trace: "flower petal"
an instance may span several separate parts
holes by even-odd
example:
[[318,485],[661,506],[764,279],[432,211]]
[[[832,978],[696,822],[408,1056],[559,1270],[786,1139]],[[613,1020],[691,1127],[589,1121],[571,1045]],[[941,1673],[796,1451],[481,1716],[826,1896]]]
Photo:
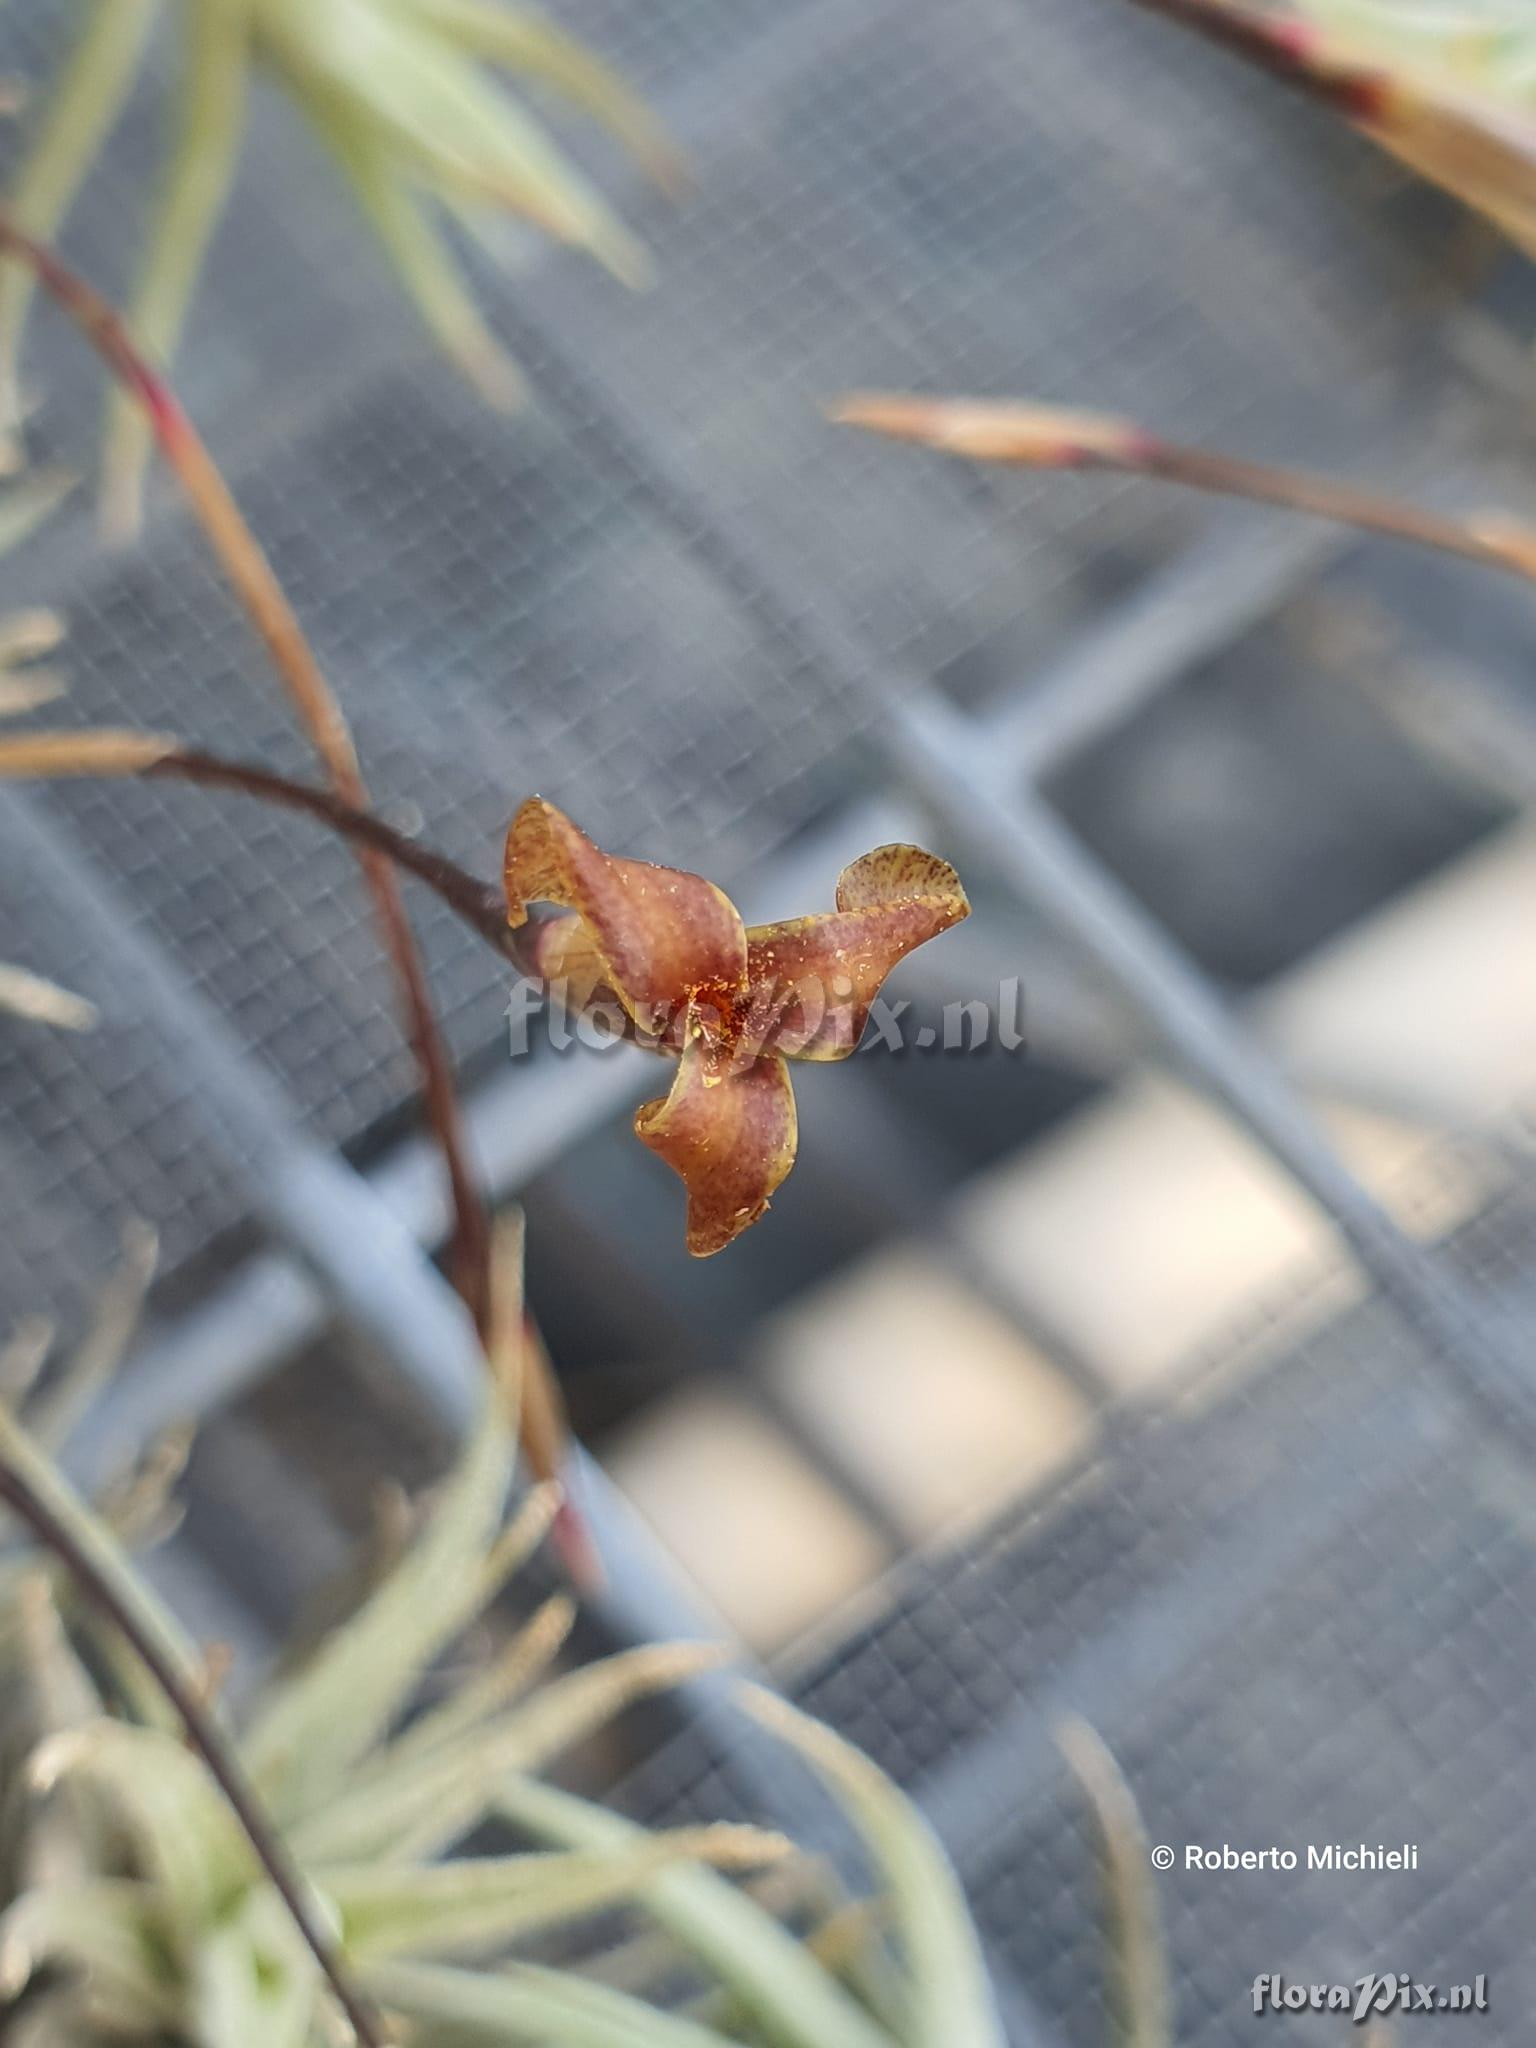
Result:
[[554,991],[559,991],[565,1010],[574,1016],[595,1000],[614,994],[607,980],[608,968],[593,939],[588,925],[578,913],[570,911],[532,922],[528,936],[527,955],[531,970]]
[[[726,1010],[745,987],[746,947],[742,923],[731,901],[715,886],[691,873],[604,854],[556,807],[536,797],[522,804],[508,833],[504,872],[509,924],[523,925],[529,901],[547,901],[571,909],[581,918],[602,968],[601,976],[644,1032],[660,1032],[702,993],[706,1009]],[[559,933],[548,942],[560,952],[574,983],[582,956],[571,935]]]
[[793,1166],[797,1137],[796,1108],[784,1060],[772,1055],[741,1061],[719,1056],[703,1030],[691,1027],[670,1094],[642,1105],[633,1121],[637,1135],[683,1178],[688,1194],[687,1248],[697,1258],[717,1253],[764,1213],[771,1197]]
[[937,857],[911,845],[893,844],[873,850],[844,870],[838,881],[836,912],[747,930],[750,1033],[756,1046],[788,1057],[828,1061],[846,1057],[858,1044],[871,1005],[889,972],[905,955],[969,915],[968,899],[952,866]]

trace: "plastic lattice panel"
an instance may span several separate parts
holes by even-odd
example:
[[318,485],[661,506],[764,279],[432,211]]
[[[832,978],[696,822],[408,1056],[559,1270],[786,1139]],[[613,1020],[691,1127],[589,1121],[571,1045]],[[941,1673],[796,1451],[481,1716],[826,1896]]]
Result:
[[[1384,212],[1378,160],[1239,73],[1103,0],[954,0],[941,11],[891,0],[722,9],[684,0],[651,10],[572,0],[569,23],[635,74],[695,160],[698,188],[682,207],[662,207],[605,157],[617,198],[654,244],[661,286],[638,299],[575,258],[543,255],[485,289],[538,394],[521,418],[490,418],[431,353],[315,149],[274,94],[260,96],[238,191],[199,296],[180,379],[352,712],[379,800],[414,807],[428,836],[488,872],[511,805],[533,787],[566,802],[610,844],[734,874],[765,856],[846,781],[845,749],[879,708],[867,690],[807,659],[792,629],[796,604],[837,606],[878,652],[929,673],[966,662],[999,685],[1195,528],[1192,506],[1098,481],[990,478],[831,429],[817,406],[851,384],[974,389],[1130,407],[1172,430],[1331,456],[1416,443],[1421,389],[1443,372],[1420,316],[1434,265],[1417,225]],[[350,863],[302,825],[182,790],[76,787],[41,799],[123,909],[284,1085],[299,1115],[330,1142],[359,1146],[403,1108],[413,1081]],[[28,1163],[0,1195],[0,1307],[34,1306],[65,1275],[85,1275],[130,1207],[161,1225],[173,1264],[240,1215],[238,1185],[201,1141],[185,1080],[110,1009],[103,1031],[78,1042],[0,1031],[0,1142]],[[61,602],[70,615],[71,717],[168,727],[215,747],[303,770],[307,755],[232,605],[164,492],[141,551],[102,556],[85,501],[3,567],[3,602]],[[174,51],[166,39],[64,238],[76,261],[112,290],[126,279],[157,152]],[[47,395],[38,448],[88,465],[100,406],[98,370],[54,315],[40,309],[28,361]],[[494,1057],[503,989],[471,942],[428,906],[422,923],[454,1049],[465,1059]],[[38,78],[74,10],[42,7],[0,17],[0,64]],[[14,889],[1,953],[41,967],[68,948]],[[758,588],[751,534],[771,542],[777,567]]]
[[[1245,1377],[1217,1354],[1172,1405],[1125,1428],[1068,1484],[946,1554],[913,1561],[893,1578],[884,1611],[791,1683],[800,1700],[857,1741],[918,1798],[956,1858],[1002,1984],[1025,1995],[1016,2048],[1052,2042],[1083,2048],[1104,2039],[1102,1910],[1090,1824],[1053,1740],[1064,1715],[1085,1716],[1113,1748],[1141,1804],[1150,1843],[1174,1846],[1177,1867],[1158,1883],[1175,1982],[1178,2040],[1209,2048],[1253,2039],[1252,1981],[1266,1971],[1309,1986],[1395,1970],[1444,1987],[1486,1976],[1491,2010],[1473,2023],[1491,2042],[1522,2042],[1536,1986],[1526,1935],[1536,1898],[1527,1846],[1536,1815],[1525,1706],[1536,1657],[1536,1569],[1528,1455],[1475,1419],[1391,1310],[1372,1298]],[[1536,1213],[1528,1186],[1505,1195],[1457,1244],[1458,1263],[1483,1300],[1529,1316],[1528,1249]],[[724,1753],[705,1765],[694,1737],[650,1764],[631,1790],[643,1811],[698,1816],[753,1805],[752,1780]],[[1416,1871],[1308,1871],[1307,1847],[1418,1844]],[[1296,1849],[1298,1870],[1188,1871],[1185,1845]],[[1338,2040],[1337,2014],[1269,2017],[1296,2040]]]

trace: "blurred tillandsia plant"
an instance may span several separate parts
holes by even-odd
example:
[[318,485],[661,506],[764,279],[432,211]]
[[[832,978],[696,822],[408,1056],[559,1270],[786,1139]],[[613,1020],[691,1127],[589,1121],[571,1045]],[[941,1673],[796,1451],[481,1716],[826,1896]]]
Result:
[[[25,714],[54,701],[62,694],[62,680],[44,659],[58,647],[64,631],[62,619],[52,609],[36,608],[0,615],[0,720]],[[0,1011],[28,1021],[73,1030],[90,1028],[97,1016],[93,1005],[42,976],[12,963],[0,961]],[[55,509],[69,490],[71,479],[61,472],[40,472],[0,490],[0,557],[30,535]]]
[[1385,58],[1448,71],[1471,84],[1529,106],[1536,106],[1536,20],[1525,0],[1290,0],[1298,15],[1350,36],[1360,48],[1375,51]]
[[[865,1846],[880,1897],[853,1904],[778,1835],[733,1824],[654,1832],[532,1775],[637,1698],[720,1661],[707,1645],[637,1649],[551,1677],[573,1610],[556,1595],[473,1664],[446,1658],[541,1541],[553,1510],[550,1489],[537,1490],[506,1520],[515,1462],[515,1364],[489,1387],[477,1426],[427,1507],[402,1516],[341,1580],[329,1623],[291,1653],[239,1720],[215,1704],[227,1661],[190,1642],[132,1557],[174,1528],[173,1493],[191,1437],[174,1431],[91,1505],[74,1494],[55,1461],[123,1352],[153,1267],[153,1241],[135,1229],[80,1353],[47,1376],[48,1332],[28,1324],[0,1352],[0,1464],[48,1509],[109,1590],[90,1602],[58,1553],[12,1542],[0,1550],[0,2030],[19,2047],[315,2048],[332,2037],[323,1975],[198,1749],[186,1746],[166,1698],[117,1627],[117,1612],[134,1612],[216,1713],[360,1990],[414,2041],[629,2048],[1002,2048],[976,1944],[956,1883],[923,1824],[882,1774],[825,1729],[768,1695],[744,1694],[745,1708],[798,1749],[838,1795]],[[645,1915],[652,1932],[619,1942],[612,1917],[620,1908]],[[721,1873],[773,1872],[760,1897]],[[560,1962],[527,1960],[528,1948],[559,1934]]]
[[[15,221],[32,234],[50,236],[63,219],[121,112],[162,14],[177,24],[179,68],[172,128],[128,319],[136,341],[156,360],[169,361],[236,170],[253,75],[267,78],[289,99],[336,162],[409,298],[444,350],[491,401],[508,406],[520,394],[519,376],[482,315],[445,228],[456,224],[496,254],[508,216],[589,253],[630,285],[645,282],[649,266],[643,247],[504,79],[546,88],[614,133],[660,182],[678,184],[678,158],[646,111],[601,61],[528,9],[487,0],[178,0],[79,0],[79,33],[40,115],[9,200]],[[150,436],[133,404],[116,394],[109,402],[101,488],[107,528],[122,535],[136,527]],[[19,356],[33,283],[28,272],[7,264],[0,271],[0,427],[14,431],[19,419]]]
[[1480,212],[1528,255],[1536,255],[1536,22],[1524,0],[1134,0],[1135,5],[1193,28],[1332,108],[1402,163]]

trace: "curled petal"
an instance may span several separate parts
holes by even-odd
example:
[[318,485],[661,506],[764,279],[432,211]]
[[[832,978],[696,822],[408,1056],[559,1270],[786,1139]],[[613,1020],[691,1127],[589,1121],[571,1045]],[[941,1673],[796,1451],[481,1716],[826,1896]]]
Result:
[[565,1010],[574,1015],[593,1002],[613,996],[607,977],[609,971],[584,920],[576,912],[564,912],[531,924],[527,941],[528,961],[533,972],[559,994]]
[[[547,901],[574,911],[583,923],[606,983],[643,1031],[659,1033],[697,998],[708,1012],[723,1013],[739,1000],[745,984],[746,940],[739,916],[723,892],[692,873],[603,854],[558,808],[536,797],[522,804],[508,833],[504,874],[510,924],[523,925],[530,901]],[[570,936],[554,939],[572,964],[580,957]]]
[[944,861],[911,845],[892,844],[874,850],[844,870],[838,882],[836,912],[750,929],[747,934],[750,1003],[747,1033],[757,1047],[790,1057],[825,1061],[844,1058],[857,1046],[871,1005],[889,972],[905,955],[969,915],[969,904],[956,872]]
[[720,1058],[702,1028],[690,1029],[670,1094],[642,1105],[635,1115],[635,1133],[683,1179],[687,1192],[687,1248],[697,1258],[717,1253],[761,1216],[793,1164],[797,1138],[796,1108],[784,1061],[774,1054],[747,1060]]

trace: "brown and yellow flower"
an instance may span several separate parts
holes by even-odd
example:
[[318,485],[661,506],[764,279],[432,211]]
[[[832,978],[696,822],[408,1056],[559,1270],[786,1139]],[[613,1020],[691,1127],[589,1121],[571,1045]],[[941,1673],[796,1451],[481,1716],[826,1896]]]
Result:
[[532,901],[558,905],[563,913],[533,925],[527,938],[530,963],[573,1010],[611,999],[621,1007],[630,1035],[679,1061],[671,1091],[636,1111],[636,1134],[683,1178],[688,1196],[687,1245],[696,1257],[716,1253],[760,1217],[793,1164],[797,1139],[796,1110],[786,1060],[842,1060],[856,1048],[880,986],[899,959],[970,914],[964,890],[949,864],[911,845],[889,844],[859,858],[838,877],[835,911],[775,924],[747,928],[725,893],[696,874],[602,853],[557,807],[535,797],[522,805],[508,833],[504,871],[509,923],[523,927]]

